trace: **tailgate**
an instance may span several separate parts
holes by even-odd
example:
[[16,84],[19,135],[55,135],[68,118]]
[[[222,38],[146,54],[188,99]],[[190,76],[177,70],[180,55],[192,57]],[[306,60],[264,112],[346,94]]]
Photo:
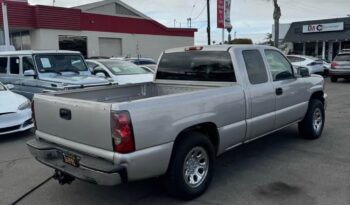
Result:
[[86,145],[107,150],[113,150],[112,143],[110,120],[110,115],[111,104],[86,101],[45,95],[35,95],[34,99],[35,117],[38,130],[47,134]]

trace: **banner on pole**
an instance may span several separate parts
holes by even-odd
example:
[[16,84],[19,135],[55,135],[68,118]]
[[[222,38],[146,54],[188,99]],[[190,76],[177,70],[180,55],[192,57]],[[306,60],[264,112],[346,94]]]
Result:
[[217,0],[217,28],[224,28],[225,26],[225,0]]
[[224,27],[227,28],[232,27],[231,22],[231,0],[225,0],[225,9],[224,13],[225,15],[224,19],[225,17]]
[[217,28],[226,28],[231,27],[230,12],[231,14],[231,0],[217,0]]

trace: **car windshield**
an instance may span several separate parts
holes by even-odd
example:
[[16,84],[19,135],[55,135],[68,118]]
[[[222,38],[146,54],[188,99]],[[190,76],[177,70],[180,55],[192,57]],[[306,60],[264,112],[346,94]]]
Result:
[[134,64],[129,62],[113,60],[114,61],[102,61],[101,63],[107,67],[114,75],[126,75],[143,74],[149,74],[151,73],[138,66]]
[[337,61],[350,61],[350,54],[339,54],[341,55],[337,55],[334,60]]
[[59,73],[62,72],[75,72],[79,73],[79,71],[87,71],[88,69],[84,62],[83,57],[82,59],[81,55],[75,54],[41,54],[35,56],[35,60],[39,71],[40,73],[51,72]]
[[5,91],[6,89],[6,87],[2,84],[0,82],[0,91]]

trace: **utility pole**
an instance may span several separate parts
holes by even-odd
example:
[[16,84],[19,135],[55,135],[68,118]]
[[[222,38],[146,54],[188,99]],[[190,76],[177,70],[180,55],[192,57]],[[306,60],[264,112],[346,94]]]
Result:
[[211,34],[210,27],[210,0],[207,0],[207,25],[208,23],[207,27],[208,41],[208,45],[212,44],[211,43],[211,36],[210,32]]
[[2,6],[3,22],[3,28],[4,32],[5,42],[6,49],[9,49],[10,45],[9,28],[8,22],[7,5],[5,0],[3,0],[2,2]]
[[191,18],[187,18],[187,27],[190,28],[191,28],[191,23],[192,19]]
[[274,12],[273,16],[274,20],[275,36],[274,41],[274,45],[277,49],[279,46],[279,20],[281,16],[281,10],[277,2],[277,0],[273,0],[274,6]]

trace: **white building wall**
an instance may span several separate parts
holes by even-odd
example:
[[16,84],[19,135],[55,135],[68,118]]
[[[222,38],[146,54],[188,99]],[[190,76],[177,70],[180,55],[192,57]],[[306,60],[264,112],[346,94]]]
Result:
[[149,57],[157,60],[160,54],[165,50],[171,48],[179,47],[188,46],[194,45],[194,37],[163,36],[159,35],[147,35],[135,34],[115,33],[105,32],[83,31],[57,30],[49,29],[38,29],[30,31],[31,37],[31,46],[33,50],[52,49],[59,49],[59,45],[58,38],[60,35],[83,36],[87,36],[87,42],[88,56],[100,56],[99,47],[99,37],[108,38],[122,38],[122,55],[125,56],[129,55],[133,57],[137,56],[138,50],[142,57]]

